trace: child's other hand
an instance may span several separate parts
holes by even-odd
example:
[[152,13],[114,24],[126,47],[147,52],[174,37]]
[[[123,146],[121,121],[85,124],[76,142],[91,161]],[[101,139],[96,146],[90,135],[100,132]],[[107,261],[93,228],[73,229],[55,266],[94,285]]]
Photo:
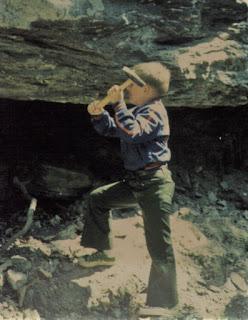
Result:
[[107,92],[108,96],[113,104],[121,101],[124,99],[124,95],[123,91],[120,86],[116,85],[112,86]]
[[97,116],[102,114],[104,110],[102,107],[99,107],[99,102],[101,101],[96,100],[94,101],[88,105],[87,110],[89,114],[93,116]]

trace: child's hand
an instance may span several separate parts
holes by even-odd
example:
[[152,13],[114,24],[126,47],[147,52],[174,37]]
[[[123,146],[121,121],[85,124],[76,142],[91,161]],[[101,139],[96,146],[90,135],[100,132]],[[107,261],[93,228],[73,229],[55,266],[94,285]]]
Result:
[[116,85],[112,86],[107,92],[108,96],[113,104],[121,101],[124,99],[124,95],[123,91],[120,86]]
[[87,110],[89,114],[93,116],[97,116],[102,114],[104,110],[102,107],[99,107],[99,102],[100,101],[96,100],[94,101],[88,105]]

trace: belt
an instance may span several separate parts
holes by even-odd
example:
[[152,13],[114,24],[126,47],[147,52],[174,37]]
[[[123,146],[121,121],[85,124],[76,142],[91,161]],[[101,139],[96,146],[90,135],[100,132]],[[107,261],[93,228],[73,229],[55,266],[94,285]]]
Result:
[[167,163],[161,162],[157,161],[159,162],[155,162],[149,163],[142,168],[141,170],[150,170],[159,168],[163,165],[167,165]]
[[143,176],[149,175],[155,173],[153,172],[159,169],[163,166],[167,167],[167,163],[157,162],[153,162],[148,164],[144,167],[141,169],[134,171],[132,171],[126,170],[125,178],[128,179],[132,179]]

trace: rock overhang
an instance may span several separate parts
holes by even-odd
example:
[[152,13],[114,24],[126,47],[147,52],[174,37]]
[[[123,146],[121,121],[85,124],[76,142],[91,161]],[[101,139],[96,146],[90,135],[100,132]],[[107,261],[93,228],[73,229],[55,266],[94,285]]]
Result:
[[95,0],[71,0],[23,1],[1,1],[0,25],[1,29],[0,42],[1,49],[0,56],[0,98],[23,100],[39,100],[64,103],[87,104],[98,95],[103,96],[109,87],[124,80],[124,76],[121,71],[123,65],[133,65],[142,61],[160,61],[168,65],[172,72],[172,78],[169,95],[165,99],[166,105],[172,107],[188,106],[198,108],[217,106],[246,106],[248,101],[248,41],[247,2],[233,0],[223,2],[217,7],[214,1],[197,1],[189,0],[175,3],[156,1],[123,1]]

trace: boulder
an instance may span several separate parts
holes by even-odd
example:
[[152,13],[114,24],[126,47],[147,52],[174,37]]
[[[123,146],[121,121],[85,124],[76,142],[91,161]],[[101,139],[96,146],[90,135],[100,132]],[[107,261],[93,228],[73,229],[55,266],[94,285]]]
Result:
[[64,199],[75,198],[81,196],[83,191],[89,189],[92,185],[92,176],[89,171],[85,170],[76,170],[57,166],[48,164],[41,164],[41,166],[37,169],[32,182],[27,187],[30,193],[37,195],[41,197],[53,199]]

